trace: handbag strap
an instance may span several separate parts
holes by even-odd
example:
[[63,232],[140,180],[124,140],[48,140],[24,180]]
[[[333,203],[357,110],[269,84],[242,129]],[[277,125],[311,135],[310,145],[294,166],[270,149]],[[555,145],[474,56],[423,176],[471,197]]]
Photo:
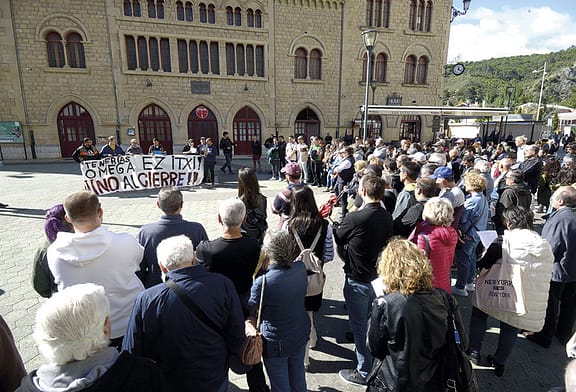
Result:
[[430,251],[430,247],[429,236],[426,234],[422,234],[423,238],[424,238],[426,251],[426,256],[429,256]]
[[453,308],[453,304],[450,300],[450,295],[442,289],[436,289],[441,293],[444,302],[446,306],[447,314],[447,333],[449,336],[454,338],[454,342],[459,345],[461,344],[459,332],[456,326]]
[[264,291],[266,280],[266,274],[265,274],[263,275],[262,276],[262,282],[261,293],[259,303],[257,320],[256,327],[257,330],[259,330],[261,319],[261,312],[262,308]]
[[177,296],[188,308],[198,319],[216,332],[221,336],[225,337],[224,333],[221,328],[216,325],[197,304],[192,301],[185,291],[181,287],[171,280],[167,280],[165,283]]
[[[303,244],[302,241],[299,236],[296,229],[292,228],[292,231],[298,245],[300,249],[300,251],[302,251],[306,249]],[[316,235],[309,249],[314,250],[317,244],[319,239],[322,232],[322,224]]]

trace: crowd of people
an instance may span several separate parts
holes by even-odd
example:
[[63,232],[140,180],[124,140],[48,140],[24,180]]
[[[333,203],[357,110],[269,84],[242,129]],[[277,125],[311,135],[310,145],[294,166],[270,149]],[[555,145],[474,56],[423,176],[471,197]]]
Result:
[[[250,391],[306,391],[306,372],[310,370],[309,349],[315,347],[320,337],[315,327],[315,314],[322,306],[323,294],[307,295],[310,270],[298,255],[308,248],[323,264],[332,261],[337,252],[344,270],[343,292],[350,330],[345,337],[356,346],[354,366],[340,370],[339,377],[347,383],[367,386],[370,391],[443,390],[442,356],[447,344],[447,317],[453,314],[461,345],[473,363],[489,365],[500,378],[519,334],[547,349],[554,338],[569,346],[576,329],[576,244],[570,240],[576,233],[576,145],[568,145],[562,163],[555,157],[554,142],[527,143],[521,136],[514,145],[444,140],[422,145],[402,140],[399,146],[386,145],[382,139],[363,142],[358,138],[350,145],[327,136],[305,142],[304,137],[271,137],[265,144],[274,179],[288,183],[273,199],[269,210],[266,197],[260,193],[255,155],[253,167],[239,169],[237,194],[222,201],[216,214],[222,235],[210,240],[202,224],[183,219],[183,194],[176,188],[161,188],[156,203],[163,214],[158,221],[141,226],[136,236],[113,232],[102,225],[104,212],[96,195],[88,191],[75,192],[48,211],[45,224],[46,244],[35,254],[34,287],[40,295],[51,298],[38,310],[34,337],[47,363],[26,376],[14,347],[8,390],[31,391],[73,390],[84,391],[227,391],[229,369],[246,375]],[[478,271],[491,269],[503,261],[520,266],[525,311],[517,313],[485,308],[475,292]],[[320,213],[313,186],[335,193],[340,215],[332,221]],[[264,342],[261,362],[248,367],[241,360],[246,337],[260,334]],[[497,351],[486,356],[481,347],[489,316],[501,322]],[[467,332],[453,296],[473,296],[473,310]],[[89,154],[91,143],[85,141],[78,157],[112,154],[118,148],[113,137],[101,152]],[[534,229],[534,212],[545,213],[546,222],[540,235]],[[573,363],[567,370],[566,389],[575,391]],[[279,216],[278,228],[268,229],[268,210]],[[204,153],[190,140],[183,153]],[[490,243],[484,237],[491,224],[497,231]],[[227,160],[221,171],[231,170],[231,156],[222,148]],[[215,156],[207,175],[214,181]],[[200,145],[212,145],[208,137]]]

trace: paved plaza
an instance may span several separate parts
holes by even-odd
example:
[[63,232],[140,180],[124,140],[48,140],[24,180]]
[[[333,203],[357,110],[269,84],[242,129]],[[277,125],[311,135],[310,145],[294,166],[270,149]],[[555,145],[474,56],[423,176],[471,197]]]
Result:
[[[5,163],[0,169],[0,202],[9,204],[9,208],[0,210],[0,313],[11,327],[28,370],[36,368],[43,362],[31,337],[36,309],[44,300],[32,288],[31,275],[34,253],[44,240],[43,226],[45,210],[57,203],[61,203],[67,195],[82,188],[79,166],[74,161]],[[364,388],[350,386],[339,379],[338,370],[352,367],[353,345],[343,339],[348,327],[342,292],[344,278],[341,261],[336,259],[325,267],[328,279],[322,308],[316,318],[320,338],[316,350],[311,351],[311,372],[307,374],[308,390],[313,391],[360,391]],[[498,391],[545,392],[550,387],[560,385],[566,360],[564,348],[556,341],[547,351],[519,337],[513,353],[508,361],[503,379],[495,377],[490,368],[481,367],[476,370],[482,391]],[[155,203],[157,191],[137,191],[100,196],[104,215],[104,224],[114,231],[123,231],[135,234],[141,225],[157,220],[161,214]],[[236,195],[236,176],[222,173],[217,169],[218,183],[214,188],[184,189],[183,218],[203,223],[211,240],[221,234],[215,217],[219,200]],[[274,196],[286,184],[268,180],[271,174],[263,173],[259,177],[263,195],[267,195],[269,210]],[[482,356],[493,353],[497,335],[496,324],[492,323],[486,336]],[[245,377],[231,374],[231,391],[247,391]],[[461,301],[465,323],[469,322],[470,306],[469,298],[456,297]],[[328,199],[328,194],[315,187],[318,204]],[[234,159],[235,172],[243,164],[252,164],[247,160]],[[276,227],[278,219],[269,212],[269,227]]]

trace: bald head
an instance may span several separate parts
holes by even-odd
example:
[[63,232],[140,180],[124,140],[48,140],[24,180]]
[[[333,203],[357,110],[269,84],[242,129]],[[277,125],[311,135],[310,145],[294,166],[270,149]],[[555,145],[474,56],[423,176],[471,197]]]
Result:
[[576,189],[571,186],[562,186],[556,190],[552,198],[553,200],[553,207],[557,209],[567,207],[571,208],[576,207]]

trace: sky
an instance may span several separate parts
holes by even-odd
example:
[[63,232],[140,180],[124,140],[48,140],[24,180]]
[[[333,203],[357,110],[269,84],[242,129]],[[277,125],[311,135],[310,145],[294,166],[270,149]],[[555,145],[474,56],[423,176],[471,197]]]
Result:
[[[448,56],[448,63],[455,63],[461,61],[474,61],[486,59],[538,53],[547,53],[564,49],[576,44],[576,0],[471,0],[470,9],[466,15],[456,17],[451,27]],[[462,0],[453,0],[453,6],[459,10],[463,9]]]

